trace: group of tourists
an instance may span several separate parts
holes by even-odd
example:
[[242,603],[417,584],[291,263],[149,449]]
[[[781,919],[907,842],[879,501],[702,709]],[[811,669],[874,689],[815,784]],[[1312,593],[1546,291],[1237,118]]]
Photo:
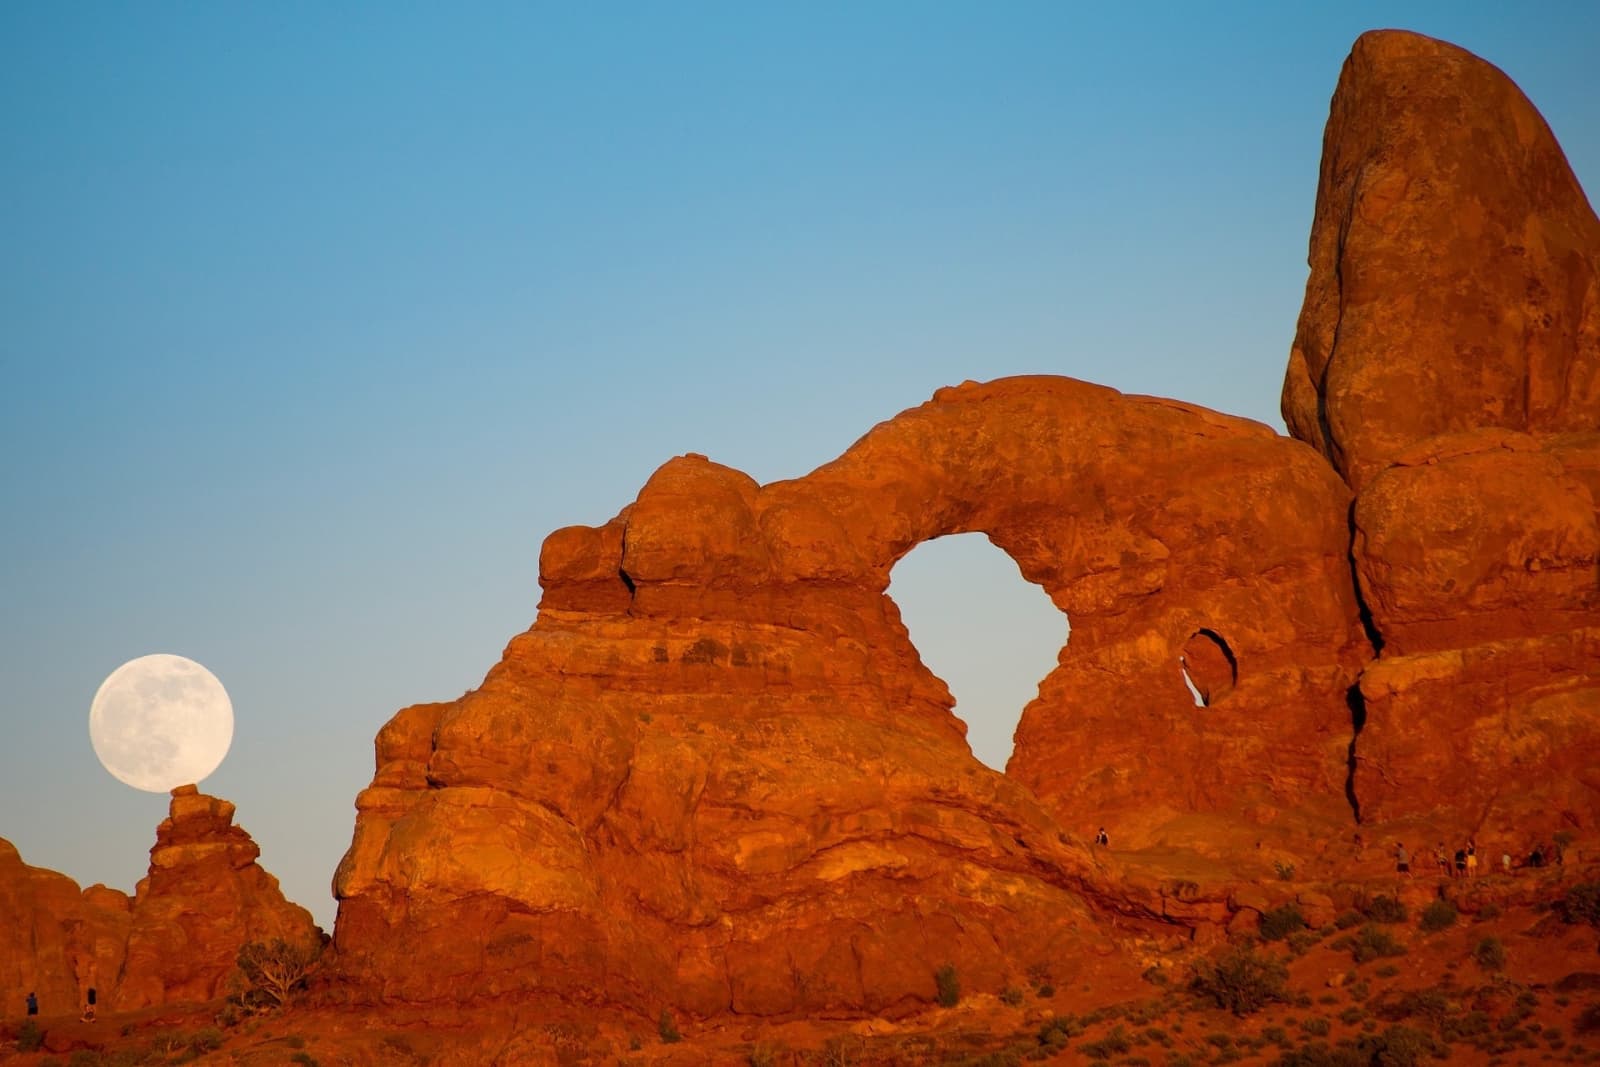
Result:
[[[1451,853],[1443,840],[1439,841],[1433,851],[1434,864],[1441,876],[1450,879],[1465,879],[1477,877],[1479,870],[1478,850],[1474,839],[1470,838]],[[1502,874],[1510,875],[1516,867],[1540,868],[1553,864],[1564,865],[1565,853],[1564,846],[1558,841],[1554,847],[1542,842],[1535,845],[1522,863],[1514,863],[1512,854],[1508,851],[1502,852],[1499,865]],[[1397,842],[1394,853],[1397,874],[1411,878],[1413,857],[1403,842]]]

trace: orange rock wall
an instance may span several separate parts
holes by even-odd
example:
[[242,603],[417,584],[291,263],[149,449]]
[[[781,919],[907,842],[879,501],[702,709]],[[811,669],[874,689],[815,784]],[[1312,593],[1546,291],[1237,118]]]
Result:
[[[1077,958],[1101,940],[1086,906],[1126,907],[1076,831],[1152,800],[1183,810],[1236,811],[1255,800],[1341,796],[1351,730],[1345,695],[1367,653],[1348,576],[1347,490],[1313,451],[1244,420],[1055,377],[958,386],[874,429],[839,459],[802,479],[765,486],[697,456],[669,461],[611,524],[558,530],[543,545],[540,615],[477,689],[457,702],[402,710],[379,734],[374,784],[359,797],[355,839],[337,874],[339,967],[384,995],[429,1000],[532,990],[698,1014],[892,1010],[932,1000],[936,968],[953,961],[971,988],[998,988],[1031,963]],[[1071,617],[1071,644],[1023,720],[1008,776],[972,759],[946,689],[921,663],[885,590],[893,563],[924,539],[980,529]],[[1210,708],[1196,709],[1180,674],[1179,651],[1203,625],[1225,636],[1237,659],[1237,685]],[[1197,765],[1216,771],[1217,788],[1195,782]]]
[[1387,31],[1362,36],[1345,66],[1331,106],[1311,241],[1311,275],[1284,386],[1283,409],[1292,433],[1322,449],[1355,489],[1353,562],[1382,656],[1361,678],[1365,723],[1356,747],[1355,792],[1368,820],[1412,819],[1463,832],[1550,832],[1552,818],[1587,826],[1600,816],[1600,782],[1588,768],[1600,762],[1600,663],[1593,640],[1600,607],[1600,225],[1544,120],[1504,73],[1459,48],[1413,34]]

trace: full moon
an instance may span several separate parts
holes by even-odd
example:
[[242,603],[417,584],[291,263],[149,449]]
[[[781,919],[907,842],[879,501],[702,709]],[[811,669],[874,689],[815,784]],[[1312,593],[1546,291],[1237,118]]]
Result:
[[90,707],[89,730],[94,750],[107,771],[126,784],[149,792],[167,792],[181,785],[197,783],[218,768],[230,746],[233,733],[232,703],[220,681],[201,664],[180,656],[157,653],[131,660],[110,673],[97,692]]

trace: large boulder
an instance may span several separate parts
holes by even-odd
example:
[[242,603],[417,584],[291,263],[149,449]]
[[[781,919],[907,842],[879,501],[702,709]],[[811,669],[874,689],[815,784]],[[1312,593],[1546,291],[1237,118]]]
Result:
[[1491,427],[1539,433],[1591,431],[1600,423],[1600,224],[1544,119],[1510,79],[1486,61],[1449,44],[1405,31],[1375,31],[1359,38],[1343,68],[1327,123],[1310,246],[1311,272],[1283,387],[1283,414],[1292,434],[1322,450],[1356,490],[1411,444],[1439,434]]

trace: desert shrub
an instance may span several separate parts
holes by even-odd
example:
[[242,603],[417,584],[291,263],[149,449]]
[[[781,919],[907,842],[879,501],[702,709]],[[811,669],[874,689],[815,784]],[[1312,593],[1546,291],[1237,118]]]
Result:
[[1406,952],[1406,948],[1384,929],[1369,923],[1361,929],[1356,937],[1351,950],[1353,959],[1359,964],[1378,958],[1403,956]]
[[1319,1037],[1328,1035],[1330,1028],[1329,1021],[1320,1017],[1308,1017],[1300,1023],[1301,1029],[1308,1034]]
[[770,1044],[761,1044],[752,1048],[747,1058],[748,1067],[777,1067],[779,1050]]
[[1377,1011],[1382,1018],[1392,1021],[1421,1018],[1434,1025],[1440,1024],[1456,1010],[1449,997],[1438,989],[1408,991],[1395,1000],[1378,1006]]
[[80,1049],[73,1052],[68,1058],[68,1067],[102,1067],[103,1059],[98,1051],[84,1049]]
[[1112,1032],[1098,1041],[1085,1043],[1079,1046],[1080,1050],[1091,1059],[1102,1060],[1108,1059],[1115,1055],[1123,1055],[1129,1052],[1131,1045],[1123,1027],[1117,1025]]
[[1575,1030],[1580,1033],[1593,1033],[1600,1032],[1600,1001],[1589,1005],[1580,1013],[1575,1023]]
[[1009,1006],[1015,1007],[1021,1005],[1024,999],[1024,993],[1019,987],[1013,986],[1007,986],[1000,995],[999,999]]
[[1037,995],[1040,999],[1049,999],[1055,996],[1056,991],[1053,985],[1046,983],[1038,988]]
[[1074,1023],[1072,1016],[1054,1016],[1042,1025],[1037,1036],[1038,1044],[1047,1050],[1057,1050],[1064,1049],[1072,1039],[1083,1032],[1083,1026]]
[[1485,937],[1479,941],[1472,951],[1472,957],[1479,967],[1488,971],[1497,971],[1503,968],[1506,962],[1506,951],[1501,941],[1495,937]]
[[1219,1032],[1215,1032],[1207,1035],[1204,1040],[1219,1049],[1227,1049],[1231,1047],[1233,1043],[1233,1039],[1230,1035]]
[[681,1034],[676,1026],[674,1018],[670,1010],[663,1008],[658,1021],[658,1034],[662,1043],[673,1044],[681,1041]]
[[265,1011],[283,1008],[299,990],[303,989],[320,956],[320,946],[309,948],[277,938],[270,941],[248,943],[240,947],[236,960],[238,983],[232,1000],[240,1006],[251,1010]]
[[1282,940],[1292,933],[1305,929],[1308,925],[1303,915],[1295,903],[1290,902],[1271,909],[1262,914],[1259,925],[1259,933],[1263,940],[1270,941]]
[[288,1035],[283,1041],[289,1048],[296,1049],[303,1049],[306,1045],[306,1041],[303,1036],[296,1034]]
[[1600,927],[1600,882],[1586,882],[1572,886],[1555,906],[1556,912],[1564,922],[1571,924],[1586,923]]
[[1375,1037],[1363,1037],[1357,1044],[1358,1052],[1365,1054],[1365,1062],[1375,1067],[1416,1067],[1434,1054],[1439,1047],[1433,1037],[1425,1031],[1405,1025],[1395,1025]]
[[1404,904],[1395,897],[1379,895],[1368,899],[1360,910],[1369,921],[1379,923],[1401,923],[1406,921],[1408,914]]
[[1435,932],[1448,928],[1456,923],[1458,916],[1458,911],[1450,902],[1443,900],[1434,900],[1423,910],[1419,924],[1422,930],[1429,932]]
[[1375,977],[1386,979],[1397,977],[1400,972],[1398,967],[1392,964],[1385,964],[1375,970]]
[[319,1063],[314,1057],[304,1051],[294,1053],[290,1058],[290,1062],[305,1067],[320,1067]]
[[1458,1015],[1454,1015],[1442,1020],[1439,1026],[1441,1036],[1447,1041],[1475,1039],[1489,1033],[1491,1025],[1490,1017],[1482,1010],[1474,1010]]
[[1340,930],[1346,930],[1360,925],[1365,921],[1365,917],[1359,910],[1349,909],[1340,913],[1334,920],[1335,927]]
[[1274,863],[1275,870],[1279,879],[1287,881],[1291,880],[1295,877],[1296,868],[1294,864],[1280,861]]
[[1303,955],[1313,947],[1321,940],[1323,935],[1319,932],[1307,930],[1302,930],[1289,934],[1287,941],[1288,947],[1297,956]]
[[1275,957],[1259,955],[1247,947],[1231,951],[1212,961],[1199,961],[1189,987],[1192,992],[1239,1016],[1254,1013],[1269,1004],[1287,1000],[1287,967]]
[[22,1024],[17,1032],[16,1043],[17,1051],[26,1053],[37,1051],[43,1045],[43,1033],[33,1019],[28,1019]]
[[940,967],[935,974],[937,993],[937,1001],[940,1006],[948,1008],[953,1007],[959,1002],[961,993],[959,979],[955,966],[947,963]]

